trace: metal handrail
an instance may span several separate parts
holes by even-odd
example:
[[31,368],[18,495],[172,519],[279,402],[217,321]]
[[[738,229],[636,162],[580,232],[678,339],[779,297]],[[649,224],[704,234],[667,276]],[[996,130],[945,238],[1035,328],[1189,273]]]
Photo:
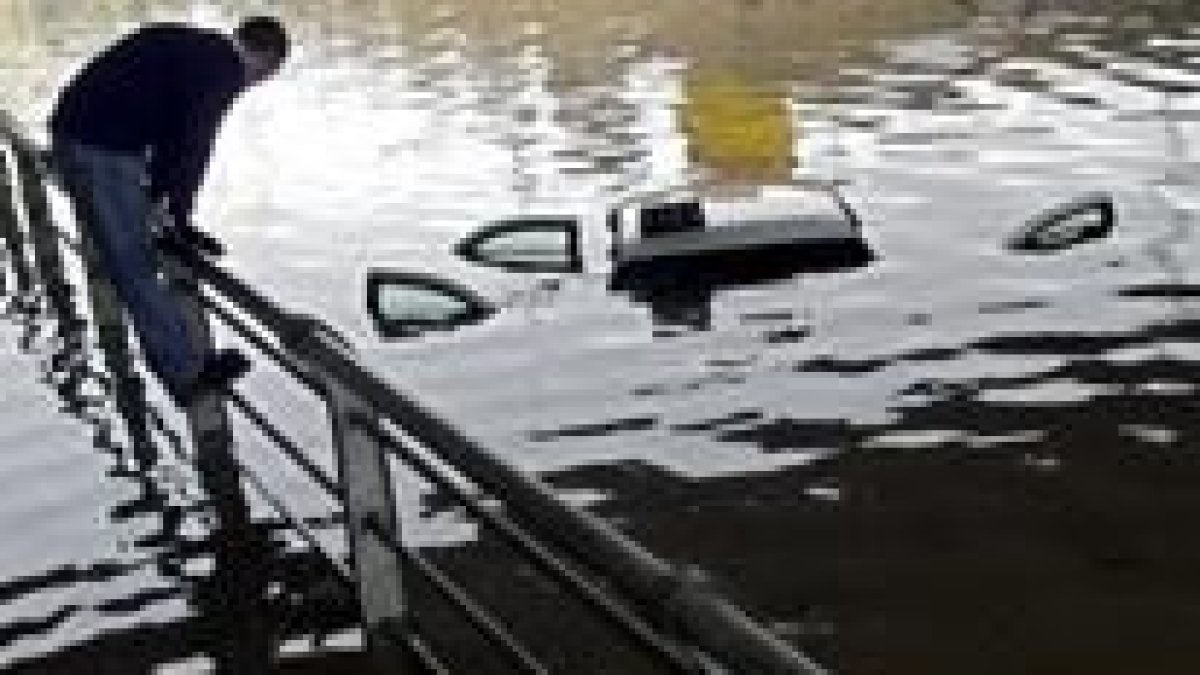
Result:
[[612,621],[649,647],[682,668],[690,668],[694,663],[693,656],[682,646],[662,636],[636,613],[633,608],[587,578],[585,574],[568,563],[501,511],[494,508],[480,495],[474,493],[452,479],[416,452],[406,443],[396,438],[380,425],[375,423],[369,430],[382,445],[431,483],[455,496],[460,504],[473,516],[499,533],[514,546],[522,550],[530,561],[561,582],[575,588],[584,600],[593,605]]
[[336,379],[368,403],[378,414],[392,421],[467,476],[508,503],[533,529],[605,576],[614,585],[643,605],[660,609],[659,626],[676,626],[713,656],[731,662],[740,672],[825,674],[826,670],[751,619],[748,615],[728,601],[700,588],[692,576],[661,560],[601,519],[559,500],[543,482],[506,464],[408,397],[402,395],[321,337],[320,322],[288,313],[209,260],[197,259],[191,263],[196,278],[252,315],[266,327],[278,333],[285,346]]
[[[414,552],[405,551],[401,556],[454,606],[466,615],[470,624],[496,645],[526,672],[541,673],[546,671],[485,611],[471,602],[464,591],[455,585],[424,558]],[[231,401],[256,427],[315,482],[338,500],[344,499],[344,491],[303,455],[298,446],[280,432],[242,396],[232,392]],[[255,333],[249,325],[214,301],[197,295],[203,305],[233,328],[242,337],[275,360],[291,374],[315,389],[322,390],[320,384],[296,369],[292,360]],[[292,515],[284,502],[269,489],[264,481],[246,465],[231,457],[225,457],[232,467],[314,550],[329,558],[302,518]],[[23,139],[9,129],[0,128],[0,135],[6,135],[13,152],[14,169],[23,168],[25,175],[14,172],[18,180],[28,179],[31,172],[39,184],[48,182],[51,177],[38,153]],[[412,631],[386,636],[412,653],[429,673],[449,672],[421,637]],[[157,410],[149,408],[146,413],[153,429],[164,436],[177,458],[195,466],[198,458],[184,451],[182,439]],[[86,255],[83,244],[67,235],[46,217],[34,218],[28,213],[31,227],[39,228],[43,236],[50,236],[81,256]],[[330,558],[330,563],[338,573],[338,579],[348,584],[354,591],[354,582],[344,565]],[[113,383],[102,377],[99,383],[106,394],[114,394]],[[20,235],[20,230],[4,231],[11,243],[22,244],[13,234]],[[38,204],[44,217],[48,212],[46,203]],[[45,196],[35,191],[25,194],[39,199]],[[30,208],[29,200],[20,199],[27,212]],[[40,279],[45,284],[53,283],[51,279]],[[20,185],[24,189],[34,189],[32,185]],[[32,287],[31,283],[18,288]]]
[[[470,598],[468,594],[425,558],[415,552],[404,548],[397,542],[389,541],[393,549],[452,604],[459,608],[476,630],[493,642],[523,671],[536,674],[545,674],[549,672],[492,616]],[[303,455],[295,444],[284,436],[240,394],[232,393],[231,399],[237,408],[261,431],[330,496],[340,500],[344,499],[344,490]],[[307,533],[303,523],[285,511],[281,501],[259,482],[260,493],[305,537],[314,548],[320,551],[320,546]],[[253,475],[243,463],[240,469]]]
[[[636,615],[635,611],[562,561],[514,523],[481,506],[479,501],[462,492],[455,492],[460,501],[471,513],[509,538],[528,557],[581,594],[583,598],[599,608],[621,627],[680,667],[687,669],[695,665],[696,655],[689,655],[686,650],[659,635]],[[255,334],[249,324],[211,298],[201,294],[203,304],[227,325],[296,377],[318,391],[323,389],[312,374],[303,371],[299,360]],[[343,491],[327,479],[322,472],[299,454],[299,448],[274,427],[241,395],[234,393],[230,399],[245,416],[332,496],[342,499]],[[370,420],[364,420],[369,431],[394,454],[435,484],[446,487],[456,484],[433,466],[402,450],[403,444]],[[261,322],[267,325],[274,324],[292,348],[309,338],[305,330],[314,329],[323,331],[323,327],[302,317],[287,316],[283,311],[271,305],[275,313]],[[430,575],[431,566],[422,559],[415,559],[399,543],[385,538],[385,543],[414,566],[437,587],[439,582]],[[539,672],[509,638],[493,635],[492,640],[505,646],[504,651],[517,661],[518,665],[530,672]],[[255,293],[233,277],[218,280],[237,292]],[[455,591],[439,588],[443,595],[453,599]],[[470,610],[464,610],[470,618]]]
[[[378,422],[384,419],[399,428],[406,437],[503,502],[511,515],[501,519],[469,498],[463,501],[472,511],[506,534],[528,557],[553,569],[556,555],[538,539],[572,558],[573,565],[558,566],[559,577],[576,593],[629,620],[628,606],[609,591],[625,596],[650,616],[623,622],[633,635],[647,640],[684,669],[708,672],[821,675],[828,671],[750,618],[744,611],[704,587],[693,574],[660,559],[598,517],[559,500],[546,483],[507,464],[357,363],[331,328],[316,319],[286,311],[248,285],[205,258],[186,260],[186,269],[193,278],[277,337],[280,348],[275,348],[244,321],[201,293],[203,306],[282,366],[287,372],[325,396],[331,387],[354,397],[368,414],[356,413],[342,420],[376,435],[384,434]],[[300,450],[275,429],[243,397],[232,398],[239,409],[314,480],[340,498],[355,487],[333,485],[312,463],[299,462]],[[0,134],[28,161],[41,159],[37,151],[0,117]],[[414,564],[413,552],[405,550],[391,534],[376,532],[377,536]],[[602,587],[588,584],[573,568],[578,564],[605,581]],[[519,661],[524,653],[515,643],[503,637],[498,641]],[[404,459],[424,474],[437,470],[408,458]],[[473,621],[477,628],[489,621]]]

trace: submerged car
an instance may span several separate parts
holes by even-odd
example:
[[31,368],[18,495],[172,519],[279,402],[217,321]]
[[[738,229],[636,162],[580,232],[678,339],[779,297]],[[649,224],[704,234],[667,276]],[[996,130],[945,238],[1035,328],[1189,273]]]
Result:
[[[607,207],[602,214],[586,215],[543,213],[500,219],[473,232],[454,247],[454,253],[472,264],[518,273],[606,275],[611,291],[627,293],[631,300],[651,305],[657,315],[681,298],[706,298],[717,288],[785,278],[796,274],[858,269],[876,258],[864,236],[862,222],[832,182],[798,181],[794,184],[756,187],[696,186],[689,189],[633,195]],[[378,331],[384,336],[405,337],[429,330],[444,330],[481,321],[497,313],[496,303],[466,285],[426,275],[377,269],[368,274],[368,302]]]
[[734,260],[765,254],[791,258],[797,265],[828,266],[859,266],[874,258],[863,236],[861,220],[831,182],[806,181],[793,184],[735,189],[719,186],[636,194],[608,207],[601,224],[584,217],[556,215],[528,215],[500,220],[479,230],[459,243],[455,252],[466,260],[516,271],[544,271],[575,272],[603,270],[616,272],[627,267],[691,261],[699,267],[719,267]]

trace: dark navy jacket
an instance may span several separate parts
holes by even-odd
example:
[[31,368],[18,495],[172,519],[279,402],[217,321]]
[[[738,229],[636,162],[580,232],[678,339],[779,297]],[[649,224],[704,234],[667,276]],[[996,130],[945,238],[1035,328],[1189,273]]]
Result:
[[205,172],[221,120],[234,99],[246,86],[243,65],[232,41],[220,33],[179,24],[151,24],[123,38],[86,65],[61,94],[49,123],[55,141],[71,140],[111,150],[140,155],[150,152],[150,194],[153,199],[169,196],[173,215],[180,222],[187,220]]

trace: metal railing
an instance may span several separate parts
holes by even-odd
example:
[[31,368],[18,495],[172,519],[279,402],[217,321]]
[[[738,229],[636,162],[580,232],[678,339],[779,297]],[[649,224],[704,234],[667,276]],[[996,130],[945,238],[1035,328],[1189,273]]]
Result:
[[[706,586],[700,574],[660,559],[596,516],[561,501],[545,483],[502,460],[356,362],[352,351],[331,327],[314,318],[286,310],[207,259],[164,259],[165,273],[203,342],[198,348],[212,347],[208,321],[213,317],[296,380],[318,394],[328,410],[338,476],[330,477],[241,393],[226,391],[200,396],[185,410],[196,460],[249,471],[235,459],[228,407],[237,411],[316,485],[342,505],[350,554],[346,569],[358,591],[365,640],[381,672],[449,671],[414,627],[405,590],[405,574],[419,575],[519,672],[553,673],[466,590],[401,538],[390,462],[397,459],[422,478],[455,498],[460,505],[560,586],[677,672],[821,675],[828,671]],[[65,311],[73,289],[63,281],[60,245],[64,242],[84,259],[90,296],[112,369],[117,408],[146,411],[144,392],[119,373],[129,370],[128,333],[112,290],[104,281],[86,237],[71,238],[53,221],[46,192],[55,180],[42,151],[27,140],[12,120],[0,115],[0,144],[9,148],[16,181],[12,210],[0,202],[0,230],[10,257],[26,259],[32,250],[36,265],[16,267],[18,289],[28,291],[39,277],[59,280],[43,284],[51,311]],[[271,503],[302,530],[302,519],[289,517],[285,500],[273,498]],[[82,232],[86,232],[87,204],[76,204]]]

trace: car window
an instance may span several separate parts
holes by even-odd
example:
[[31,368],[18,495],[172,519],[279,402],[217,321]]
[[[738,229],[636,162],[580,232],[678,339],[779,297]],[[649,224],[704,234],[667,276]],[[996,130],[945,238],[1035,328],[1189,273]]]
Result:
[[472,291],[447,279],[423,274],[377,270],[369,273],[367,284],[368,309],[378,332],[385,337],[411,336],[429,330],[446,330],[481,321],[494,313],[494,308],[483,298]]
[[582,264],[577,221],[569,219],[547,218],[529,218],[499,222],[485,227],[466,238],[455,248],[458,254],[471,262],[517,271],[569,273],[581,271]]

